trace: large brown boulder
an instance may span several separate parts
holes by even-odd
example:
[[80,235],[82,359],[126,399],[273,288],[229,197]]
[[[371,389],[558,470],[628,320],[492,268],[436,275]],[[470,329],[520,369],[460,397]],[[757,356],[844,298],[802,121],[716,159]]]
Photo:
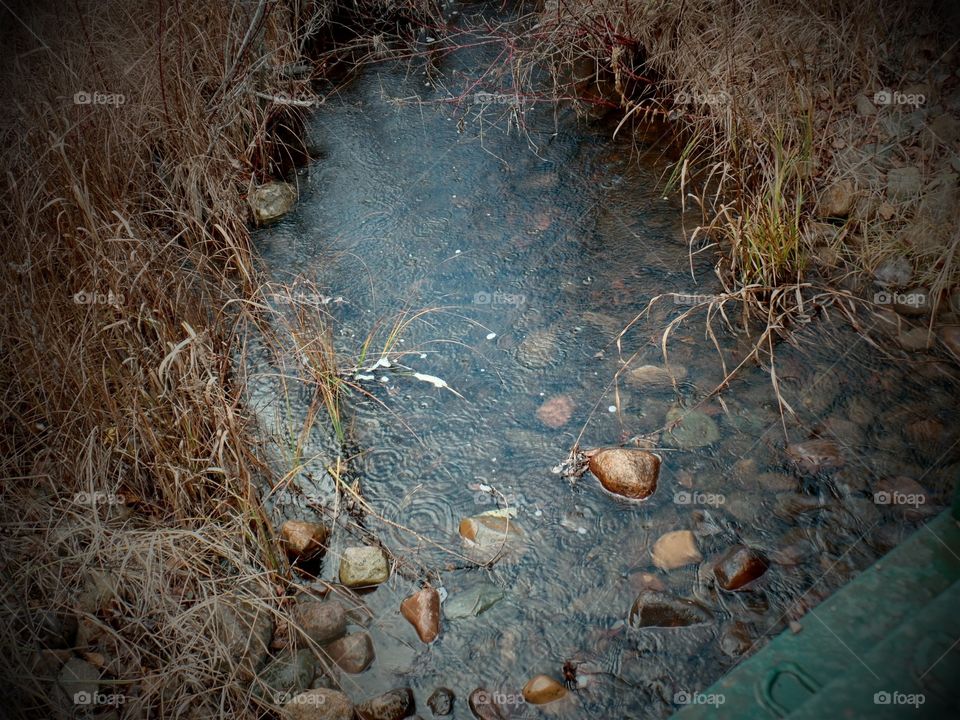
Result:
[[625,498],[636,500],[646,499],[654,493],[657,487],[661,459],[658,455],[644,450],[616,448],[599,450],[589,457],[589,468],[607,491]]

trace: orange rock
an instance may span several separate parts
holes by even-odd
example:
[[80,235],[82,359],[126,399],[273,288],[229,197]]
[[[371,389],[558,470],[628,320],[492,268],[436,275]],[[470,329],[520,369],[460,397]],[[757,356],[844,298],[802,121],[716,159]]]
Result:
[[657,540],[651,552],[653,562],[659,569],[668,570],[699,562],[703,559],[698,549],[692,532],[688,530],[680,530],[666,533]]
[[523,697],[528,703],[537,705],[546,704],[557,700],[563,697],[567,694],[567,690],[562,684],[550,677],[545,675],[537,675],[529,680],[524,687],[522,691]]
[[329,529],[322,524],[297,520],[287,520],[281,528],[281,542],[290,560],[308,560],[316,556],[325,550],[325,545],[329,536]]
[[401,615],[410,622],[416,630],[421,641],[428,644],[432,642],[438,637],[440,630],[440,599],[439,594],[434,588],[425,588],[405,599],[401,604]]
[[661,460],[656,454],[643,450],[612,448],[598,451],[589,458],[589,468],[605,489],[612,493],[631,499],[639,500],[646,499],[656,490]]

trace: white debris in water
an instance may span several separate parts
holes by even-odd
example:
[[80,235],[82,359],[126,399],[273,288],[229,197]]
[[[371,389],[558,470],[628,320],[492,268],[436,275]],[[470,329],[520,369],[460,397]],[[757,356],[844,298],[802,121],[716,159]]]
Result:
[[486,340],[492,340],[497,337],[497,334],[493,332],[490,333],[486,335]]
[[455,250],[455,254],[461,254],[462,251],[460,249],[456,249],[458,250]]
[[417,372],[413,372],[413,378],[429,383],[438,388],[447,388],[449,387],[446,381],[438,377]]
[[355,377],[356,380],[361,381],[365,381],[374,380],[375,376],[371,374],[357,374]]
[[389,381],[389,377],[385,375],[380,377],[380,382],[383,383],[388,383]]
[[583,535],[587,534],[587,529],[581,526],[577,528],[577,533]]
[[481,482],[478,486],[478,490],[485,493],[489,493],[493,490],[492,486],[482,483]]
[[608,408],[608,412],[613,413],[615,413],[617,409],[615,405],[610,405]]
[[534,516],[539,517],[541,517],[543,513],[542,514],[542,510],[539,510],[539,509],[534,512]]
[[391,368],[392,364],[388,358],[384,356],[379,359],[374,365],[369,368],[371,371],[376,369],[380,367]]
[[436,589],[438,594],[441,605],[447,599],[448,595],[448,591],[442,586],[441,586]]
[[427,354],[425,353],[421,353],[419,356],[420,359],[425,359],[427,358]]

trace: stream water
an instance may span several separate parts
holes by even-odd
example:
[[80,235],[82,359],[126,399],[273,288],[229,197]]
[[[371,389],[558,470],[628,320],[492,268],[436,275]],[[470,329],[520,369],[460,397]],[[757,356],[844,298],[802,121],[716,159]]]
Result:
[[[513,717],[664,717],[717,678],[870,563],[946,503],[956,473],[955,376],[934,358],[912,365],[884,353],[824,314],[798,330],[799,344],[779,346],[778,370],[783,396],[796,413],[784,421],[767,371],[751,363],[719,397],[707,398],[724,375],[702,312],[675,328],[668,347],[677,384],[630,376],[631,368],[664,364],[660,343],[667,324],[717,288],[712,251],[691,255],[686,237],[699,218],[682,212],[677,196],[662,197],[668,156],[611,136],[611,124],[578,121],[570,107],[546,102],[517,104],[489,79],[503,48],[492,42],[429,61],[370,65],[345,87],[330,93],[311,122],[323,157],[298,175],[300,202],[295,212],[257,234],[258,250],[277,283],[313,282],[322,290],[315,312],[329,313],[348,378],[355,386],[344,408],[348,437],[359,453],[348,462],[373,513],[363,523],[404,570],[365,596],[378,658],[364,674],[339,678],[346,692],[357,700],[400,686],[412,687],[422,716],[432,689],[446,685],[457,694],[454,717],[468,719],[467,695],[478,686],[503,695]],[[649,433],[663,459],[658,491],[644,503],[628,503],[605,492],[589,473],[574,484],[552,472],[576,443],[585,448],[626,444]],[[698,563],[663,571],[651,562],[651,547],[663,532],[691,529],[707,562],[736,541],[763,549],[773,562],[757,587],[742,593],[723,593],[698,578]],[[445,621],[439,641],[425,647],[398,611],[401,600],[417,589],[417,577],[445,589],[448,603],[479,584],[496,586],[504,597],[481,615]],[[459,520],[508,505],[525,535],[524,549],[483,568],[464,559]],[[660,587],[680,597],[696,597],[714,613],[714,622],[695,628],[637,630],[624,624],[635,597],[644,587]],[[580,663],[581,689],[546,709],[513,702],[526,680],[539,672],[558,678],[567,659]],[[785,453],[786,445],[816,437],[834,439],[838,458],[812,470]],[[750,344],[715,320],[712,325],[727,365],[740,361]],[[874,502],[877,489],[909,491],[918,482],[926,494],[913,504]],[[335,580],[337,562],[331,549],[322,577]],[[295,418],[306,413],[293,399],[286,410]],[[687,412],[680,431],[665,426]],[[644,314],[651,298],[669,293]]]

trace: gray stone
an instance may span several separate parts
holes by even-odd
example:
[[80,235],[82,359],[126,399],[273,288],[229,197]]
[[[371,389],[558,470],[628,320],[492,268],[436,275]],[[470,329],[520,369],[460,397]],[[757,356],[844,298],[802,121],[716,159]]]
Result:
[[716,422],[704,412],[696,410],[686,410],[682,408],[672,408],[667,414],[667,424],[670,429],[664,434],[664,438],[671,446],[683,449],[690,449],[708,446],[719,440],[720,434]]
[[894,289],[905,287],[911,280],[913,276],[913,267],[911,263],[907,258],[900,256],[896,256],[886,260],[880,264],[874,272],[874,278],[876,282],[882,286]]
[[443,605],[444,615],[451,620],[480,615],[502,599],[504,595],[503,591],[494,584],[486,582],[482,582],[462,592],[452,594]]
[[259,676],[260,680],[272,694],[274,701],[285,695],[296,695],[307,690],[314,679],[316,668],[316,661],[311,651],[302,648],[295,655],[288,652],[282,654],[266,666]]
[[382,550],[377,547],[364,546],[347,548],[343,552],[340,563],[339,576],[342,584],[351,588],[377,585],[386,581],[389,576],[389,568],[387,560]]
[[629,617],[629,625],[634,628],[657,627],[665,627],[672,628],[703,624],[712,621],[713,617],[709,610],[693,601],[676,597],[667,593],[653,590],[644,590],[637,597],[631,609]]
[[356,713],[358,720],[401,720],[409,716],[416,709],[412,691],[408,688],[395,689],[359,704],[356,708]]
[[853,182],[848,179],[842,179],[829,186],[819,200],[817,212],[818,216],[824,218],[833,217],[840,218],[848,216],[856,199],[856,189]]
[[861,93],[856,96],[855,101],[855,106],[858,114],[865,116],[875,115],[877,111],[876,107],[870,99],[865,95]]
[[269,182],[254,189],[249,195],[249,199],[254,216],[258,223],[269,222],[278,218],[287,213],[293,206],[297,199],[297,190],[293,185],[283,182]]
[[249,671],[259,668],[267,654],[274,627],[272,617],[266,608],[255,606],[252,602],[230,595],[217,597],[214,604],[215,631],[235,662],[243,668]]
[[325,646],[325,652],[333,662],[346,672],[353,674],[357,674],[364,671],[375,660],[375,653],[373,643],[369,633],[361,632],[345,636]]
[[347,623],[347,615],[345,610],[338,602],[331,600],[318,601],[310,600],[296,604],[291,613],[291,619],[297,625],[315,642],[321,645],[341,637],[346,633]]

